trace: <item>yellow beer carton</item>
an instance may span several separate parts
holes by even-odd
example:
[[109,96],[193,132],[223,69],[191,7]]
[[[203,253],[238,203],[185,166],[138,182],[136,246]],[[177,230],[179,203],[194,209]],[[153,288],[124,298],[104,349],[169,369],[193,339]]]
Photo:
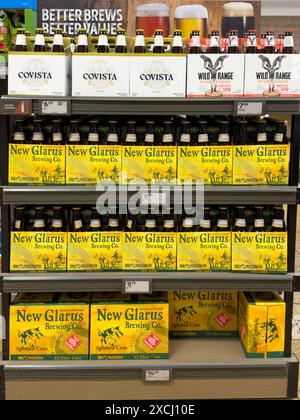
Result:
[[142,300],[132,301],[116,300],[108,301],[100,295],[94,297],[91,307],[91,324],[90,347],[90,356],[91,360],[121,360],[125,359],[136,360],[159,359],[167,359],[169,356],[169,306],[167,301],[160,301],[155,299],[143,302]]
[[135,233],[124,233],[123,240],[123,271],[176,271],[177,251],[177,246],[176,233]]
[[68,234],[65,232],[11,232],[10,272],[63,272],[67,270],[67,246]]
[[270,145],[268,146],[235,146],[233,149],[233,185],[289,185],[290,145]]
[[68,237],[68,262],[67,267],[68,271],[73,271],[77,272],[84,271],[118,271],[122,270],[122,247],[123,233],[119,232],[81,232],[79,233],[69,232]]
[[148,183],[163,184],[171,184],[176,183],[177,175],[177,147],[147,147],[133,146],[131,147],[123,147],[122,156],[123,183],[133,183],[136,181],[143,180]]
[[242,272],[280,273],[287,273],[288,269],[288,234],[285,232],[260,232],[242,233],[232,232],[232,270]]
[[65,163],[65,146],[45,145],[27,145],[9,144],[9,177],[8,181],[10,185],[65,185],[65,174],[66,170]]
[[230,146],[210,146],[208,147],[178,147],[178,178],[181,182],[188,181],[194,184],[217,185],[232,185],[233,157],[233,148]]
[[230,337],[237,337],[237,325],[238,295],[236,292],[192,291],[179,291],[177,292],[169,292],[170,316],[170,333],[172,337]]
[[248,358],[280,358],[284,357],[285,341],[285,331],[286,305],[278,293],[239,293],[239,335],[245,353]]
[[231,271],[231,232],[204,232],[200,233],[177,233],[177,271],[214,271],[218,272],[223,271]]
[[73,146],[68,145],[66,148],[66,185],[96,185],[100,182],[111,182],[119,184],[122,167],[122,150],[121,146]]
[[52,301],[49,300],[49,295],[40,295],[31,301],[32,295],[27,296],[26,294],[20,297],[11,305],[10,312],[10,359],[14,361],[71,360],[88,360],[89,356],[89,324],[90,298],[87,293],[85,296],[79,295],[78,299],[64,295],[62,299],[58,296],[54,296]]

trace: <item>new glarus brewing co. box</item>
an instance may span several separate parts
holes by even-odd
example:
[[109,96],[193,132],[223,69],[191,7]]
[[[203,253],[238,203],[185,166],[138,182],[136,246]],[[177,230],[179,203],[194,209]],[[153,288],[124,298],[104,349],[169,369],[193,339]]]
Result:
[[130,65],[130,97],[165,97],[184,98],[186,95],[186,55],[167,55],[152,54],[150,55],[140,55],[131,56]]
[[244,87],[244,55],[240,54],[224,54],[220,55],[216,54],[202,54],[198,55],[188,55],[187,86],[187,96],[190,98],[198,98],[205,97],[210,98],[233,97],[243,97]]
[[268,54],[258,54],[254,55],[246,55],[245,80],[245,96],[281,97],[300,97],[300,54],[291,55],[279,54],[280,55]]
[[127,55],[123,56],[111,54],[107,54],[103,55],[94,53],[82,54],[75,53],[72,57],[72,92],[73,96],[96,97],[129,97],[129,63],[130,57]]
[[27,95],[50,96],[68,96],[70,93],[70,87],[71,57],[64,53],[60,53],[10,52],[8,58],[8,95]]

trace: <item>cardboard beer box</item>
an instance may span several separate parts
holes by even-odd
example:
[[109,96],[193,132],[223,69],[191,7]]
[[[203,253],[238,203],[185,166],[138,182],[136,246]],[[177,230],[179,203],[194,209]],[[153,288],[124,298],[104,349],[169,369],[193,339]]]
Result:
[[222,98],[243,97],[244,87],[244,54],[224,54],[220,55],[216,54],[204,54],[198,55],[188,54],[187,81],[187,98],[209,98],[213,99]]
[[232,235],[232,270],[239,272],[280,273],[287,273],[288,269],[288,236],[287,232],[251,232],[247,233],[233,232]]
[[123,271],[146,271],[165,272],[176,271],[177,251],[177,246],[176,233],[161,233],[157,232],[153,233],[137,233],[139,232],[129,233],[125,232],[123,238]]
[[85,271],[103,272],[110,271],[122,271],[122,239],[123,234],[120,232],[69,232],[68,237],[68,262],[67,267],[68,271],[78,272]]
[[231,271],[231,232],[204,232],[200,233],[177,233],[177,271],[200,271],[227,272]]
[[148,55],[142,54],[144,55],[135,55],[130,57],[130,97],[154,97],[177,98],[186,98],[186,55],[164,54],[152,54]]
[[64,272],[67,268],[67,246],[68,234],[65,232],[11,232],[10,266],[10,272]]
[[283,97],[300,97],[300,54],[252,54],[250,55],[246,55],[245,74],[245,96],[262,97],[266,98]]
[[237,337],[238,333],[238,321],[237,317],[238,307],[238,292],[208,291],[176,291],[174,292],[169,292],[170,318],[170,335],[175,338],[188,337],[208,337],[212,338],[225,337]]
[[247,358],[283,358],[285,349],[285,332],[286,310],[286,304],[278,293],[239,293],[238,325],[240,340]]
[[70,55],[63,53],[56,53],[14,52],[10,52],[8,58],[8,95],[22,95],[51,96],[60,96],[64,97],[70,95],[71,67],[71,59]]
[[130,59],[129,55],[104,54],[88,53],[84,54],[74,53],[72,57],[72,96],[95,97],[129,97],[129,85],[130,75],[129,64]]

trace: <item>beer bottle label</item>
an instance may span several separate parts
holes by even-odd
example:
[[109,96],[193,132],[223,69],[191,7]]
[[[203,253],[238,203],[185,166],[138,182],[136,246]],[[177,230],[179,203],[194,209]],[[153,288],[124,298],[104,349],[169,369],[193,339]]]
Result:
[[21,227],[21,221],[17,220],[15,222],[15,229],[19,230]]
[[181,134],[180,142],[183,143],[190,143],[191,138],[190,134],[183,134],[182,136]]
[[245,219],[236,219],[235,225],[236,227],[240,227],[243,228],[247,226],[246,221]]
[[45,220],[43,219],[36,219],[34,222],[34,228],[44,228],[45,226]]
[[219,220],[217,225],[219,229],[220,228],[223,229],[227,229],[229,226],[228,221],[226,220]]
[[153,144],[154,142],[154,138],[155,140],[154,134],[147,134],[145,137],[145,143],[149,143]]
[[116,45],[118,46],[122,46],[126,47],[127,46],[126,37],[125,35],[118,35],[117,38]]
[[109,219],[108,227],[109,226],[111,228],[118,228],[119,226],[119,220],[117,219]]
[[53,133],[53,140],[54,144],[56,142],[62,142],[63,138],[62,137],[62,133]]
[[284,139],[284,134],[282,133],[276,133],[275,138],[276,139],[274,139],[276,143],[283,143]]
[[263,228],[265,227],[265,223],[264,219],[256,219],[254,225],[255,228]]
[[257,141],[260,142],[266,142],[267,140],[267,133],[259,133],[258,136]]
[[74,224],[75,225],[75,229],[81,229],[83,226],[82,220],[76,220]]
[[159,35],[155,37],[154,47],[164,47],[164,37],[160,35]]
[[271,35],[267,35],[266,38],[266,45],[271,47],[275,47],[275,36]]
[[140,35],[139,34],[136,38],[135,45],[137,47],[145,47],[145,40],[144,36]]
[[172,143],[173,141],[173,135],[171,134],[164,134],[163,139],[163,143]]
[[90,223],[90,227],[93,228],[99,228],[101,227],[101,223],[99,219],[91,219]]
[[232,47],[239,47],[239,40],[237,36],[230,36],[229,39],[229,46]]
[[45,46],[45,40],[44,35],[40,34],[38,34],[37,36],[36,34],[35,41],[35,45],[38,46]]
[[200,37],[196,36],[197,37],[192,37],[190,44],[191,47],[200,47],[201,45]]
[[131,230],[133,225],[133,221],[132,220],[128,220],[127,224],[127,228]]
[[277,228],[282,229],[284,228],[284,224],[283,220],[275,219],[274,218],[272,225],[273,228]]
[[136,134],[128,134],[126,137],[126,142],[129,143],[135,143],[137,142],[137,138]]
[[185,218],[183,222],[183,227],[186,228],[193,228],[194,224],[193,223],[193,219],[191,218]]
[[52,222],[52,227],[55,228],[62,228],[63,225],[62,220],[57,219],[53,219]]
[[209,141],[209,139],[208,134],[200,134],[198,137],[198,143],[208,143]]
[[201,220],[200,224],[200,228],[201,227],[205,229],[210,229],[211,227],[211,221],[209,220]]
[[247,41],[247,47],[257,47],[257,37],[255,36],[248,36]]
[[108,136],[107,142],[112,143],[118,143],[118,135],[116,134],[110,133]]
[[86,35],[79,35],[78,40],[78,45],[83,46],[88,46],[88,39]]
[[183,41],[182,37],[178,36],[175,36],[173,40],[173,47],[178,47],[183,48]]
[[145,223],[146,228],[151,229],[155,229],[156,227],[156,221],[154,220],[146,220],[146,225]]
[[14,135],[14,140],[17,141],[25,141],[25,134],[22,132],[15,132]]
[[62,35],[56,34],[55,33],[53,41],[53,45],[59,45],[63,46],[64,45],[63,40],[63,39]]
[[221,143],[229,143],[230,141],[230,139],[229,134],[221,134],[220,133],[218,142]]
[[220,47],[220,40],[219,36],[212,36],[210,40],[210,47]]
[[98,41],[98,46],[109,46],[108,39],[109,38],[105,35],[100,35]]
[[284,39],[283,45],[285,48],[290,47],[290,48],[294,48],[294,37],[292,36],[285,36]]
[[21,46],[27,46],[26,35],[24,34],[19,34],[18,36],[17,34],[16,41],[16,45]]
[[71,53],[75,53],[76,51],[76,44],[75,43],[71,43],[70,46]]
[[33,141],[43,141],[44,139],[43,133],[39,132],[35,132],[33,135]]
[[174,229],[175,225],[174,220],[166,220],[164,223],[164,228],[167,229]]
[[99,134],[97,133],[90,133],[88,139],[89,142],[99,142]]
[[80,142],[80,134],[78,133],[71,133],[69,139],[70,142]]

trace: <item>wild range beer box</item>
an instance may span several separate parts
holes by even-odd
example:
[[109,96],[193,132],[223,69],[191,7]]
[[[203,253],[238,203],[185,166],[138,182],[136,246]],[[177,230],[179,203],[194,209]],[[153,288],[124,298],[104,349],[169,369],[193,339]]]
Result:
[[66,159],[66,153],[65,146],[43,145],[9,144],[9,185],[65,185]]
[[155,232],[149,233],[129,232],[125,232],[123,238],[123,271],[146,271],[165,272],[176,271],[177,249],[176,233],[163,233]]
[[239,322],[238,326],[240,339],[247,358],[283,358],[285,347],[285,334],[286,304],[278,293],[239,293],[239,308],[238,312]]
[[156,97],[179,98],[186,98],[186,55],[154,54],[148,55],[142,54],[144,55],[135,55],[130,57],[130,97]]
[[243,272],[276,273],[287,273],[288,269],[288,236],[287,232],[250,232],[246,233],[234,232],[232,234],[232,271]]
[[111,182],[119,184],[122,167],[122,146],[80,146],[66,145],[66,185],[96,185],[100,182]]
[[60,53],[10,52],[8,58],[8,95],[22,95],[51,96],[60,96],[64,97],[70,95],[71,91],[71,59],[70,55],[64,53]]
[[214,99],[214,98],[231,97],[243,97],[244,93],[244,67],[245,63],[243,54],[224,54],[220,55],[216,54],[207,54],[195,55],[191,54],[188,55],[187,78],[187,97],[192,98],[199,98],[204,97]]
[[135,300],[128,300],[121,296],[108,300],[101,294],[94,294],[93,301],[91,307],[90,356],[91,360],[126,360],[169,359],[169,305],[167,299],[163,296],[154,296],[144,302],[142,296]]
[[204,271],[227,272],[231,271],[231,232],[204,232],[200,233],[177,233],[177,271]]
[[107,54],[103,54],[89,53],[85,54],[75,53],[72,57],[72,92],[73,96],[94,97],[129,97],[130,65],[130,59],[129,55],[119,56],[121,55]]
[[177,291],[169,293],[170,317],[170,336],[176,338],[185,337],[238,337],[237,329],[238,292],[208,291]]
[[298,54],[287,55],[283,54],[252,54],[250,55],[246,55],[245,74],[245,96],[272,98],[277,97],[300,97],[300,55]]
[[52,294],[19,294],[10,308],[10,360],[15,361],[37,361],[50,360],[54,361],[75,360],[89,360],[89,326],[90,294],[70,295],[66,294],[59,296]]
[[68,234],[65,232],[18,232],[12,231],[11,236],[10,263],[10,272],[64,272],[67,268],[67,246]]
[[69,232],[68,237],[68,258],[67,269],[72,272],[91,271],[103,272],[120,271],[122,270],[122,249],[123,233],[119,232]]

